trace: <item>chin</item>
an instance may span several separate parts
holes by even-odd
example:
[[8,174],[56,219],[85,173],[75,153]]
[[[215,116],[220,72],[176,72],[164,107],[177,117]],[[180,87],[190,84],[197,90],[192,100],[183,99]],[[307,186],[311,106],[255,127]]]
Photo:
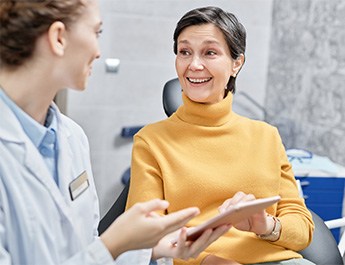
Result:
[[80,91],[84,91],[86,88],[88,83],[88,79],[86,77],[83,81],[83,82],[78,83],[77,85],[76,83],[76,89]]
[[79,91],[83,91],[86,90],[86,85],[82,86],[81,85],[78,89]]
[[199,97],[194,97],[188,96],[190,100],[191,100],[198,103],[207,103],[207,99]]
[[200,93],[194,94],[196,93],[185,93],[187,97],[191,100],[195,102],[202,103],[206,103],[208,102],[208,98],[207,95],[201,95]]
[[68,87],[69,88],[76,91],[84,91],[86,88],[86,84],[75,84]]

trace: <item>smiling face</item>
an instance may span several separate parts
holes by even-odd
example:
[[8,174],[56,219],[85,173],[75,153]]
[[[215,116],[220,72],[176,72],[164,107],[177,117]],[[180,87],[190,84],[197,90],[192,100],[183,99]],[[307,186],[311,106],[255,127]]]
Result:
[[176,69],[183,91],[187,97],[196,102],[210,104],[216,103],[220,101],[224,98],[226,86],[231,76],[237,73],[242,65],[242,59],[235,60],[231,58],[230,51],[223,34],[221,30],[212,24],[200,24],[202,25],[189,26],[182,31],[178,37],[177,42],[177,54],[175,63]]
[[93,61],[100,56],[98,37],[100,33],[102,24],[101,22],[98,4],[98,0],[85,0],[85,9],[80,17],[67,31],[67,43],[64,56],[65,60],[65,74],[68,81],[67,87],[84,90],[85,89],[88,78],[91,73],[92,65]]

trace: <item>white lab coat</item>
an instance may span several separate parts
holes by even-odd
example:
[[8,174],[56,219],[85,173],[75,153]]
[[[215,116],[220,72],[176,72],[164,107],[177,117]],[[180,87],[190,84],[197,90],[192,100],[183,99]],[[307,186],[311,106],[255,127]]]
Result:
[[[82,129],[73,121],[60,113],[57,107],[53,105],[57,113],[59,154],[58,161],[59,187],[55,183],[41,155],[25,133],[15,115],[0,97],[0,253],[0,265],[19,264],[35,265],[64,264],[82,265],[91,264],[115,264],[110,254],[96,234],[99,220],[99,210],[98,201],[90,164],[89,147],[88,141]],[[86,170],[90,186],[76,199],[72,200],[69,193],[69,183]],[[150,251],[146,251],[147,255],[140,260],[145,264],[149,264]]]

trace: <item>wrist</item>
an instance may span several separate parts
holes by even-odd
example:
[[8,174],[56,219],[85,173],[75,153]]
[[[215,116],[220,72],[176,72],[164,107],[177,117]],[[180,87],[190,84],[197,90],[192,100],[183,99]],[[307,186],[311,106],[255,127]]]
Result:
[[128,250],[123,248],[123,245],[126,245],[121,243],[117,240],[113,240],[115,239],[109,235],[109,237],[107,231],[105,231],[100,237],[100,239],[108,250],[114,260],[120,255],[124,252],[125,252]]
[[268,217],[270,218],[271,222],[274,225],[271,225],[271,229],[270,229],[266,232],[268,233],[256,235],[260,238],[264,240],[271,241],[273,242],[278,240],[280,238],[281,228],[281,223],[279,219],[277,217],[269,215]]
[[170,245],[166,246],[160,242],[157,245],[152,248],[151,260],[157,260],[165,257],[170,258],[172,257],[172,252]]
[[159,246],[158,245],[152,248],[151,260],[156,260],[162,257],[162,255],[161,255],[159,250]]

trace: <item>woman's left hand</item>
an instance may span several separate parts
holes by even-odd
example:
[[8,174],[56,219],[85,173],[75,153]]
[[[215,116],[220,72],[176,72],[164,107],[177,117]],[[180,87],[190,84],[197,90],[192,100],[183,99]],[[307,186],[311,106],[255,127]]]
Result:
[[[241,221],[232,226],[239,230],[253,232],[258,235],[269,234],[273,229],[274,225],[274,221],[272,217],[268,216],[265,210],[263,210]],[[227,210],[240,202],[251,201],[256,199],[253,194],[246,194],[240,191],[235,194],[232,198],[226,200],[218,209],[220,213],[221,213]]]

